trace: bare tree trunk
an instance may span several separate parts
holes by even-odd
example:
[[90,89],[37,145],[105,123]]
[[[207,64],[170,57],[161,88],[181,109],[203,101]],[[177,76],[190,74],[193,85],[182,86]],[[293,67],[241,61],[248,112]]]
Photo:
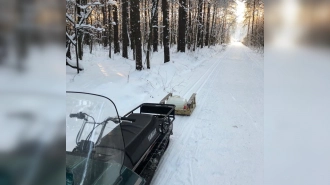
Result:
[[179,10],[178,27],[178,40],[177,51],[180,52],[185,52],[185,48],[186,42],[185,38],[186,30],[186,0],[180,0]]
[[[93,38],[94,40],[93,36],[90,36],[89,39],[90,53],[91,55],[93,48]],[[92,19],[90,19],[90,25],[93,25]],[[106,40],[108,39],[106,38],[105,38]],[[106,10],[106,9],[105,8],[105,10]]]
[[208,2],[207,18],[206,25],[206,29],[205,42],[205,46],[209,46],[209,39],[210,25],[210,2]]
[[153,31],[152,38],[153,36],[153,52],[157,52],[158,50],[158,0],[153,0],[153,6],[154,6],[155,3],[155,6],[152,10],[152,27],[151,26],[150,30],[152,29]]
[[[164,31],[163,26],[160,26],[159,29],[159,44],[162,49],[163,47],[163,29]],[[161,13],[160,15],[159,13],[160,19],[159,25],[163,25],[163,20],[162,22],[163,18],[163,14]],[[159,1],[160,4],[162,1]]]
[[203,26],[202,21],[202,11],[203,1],[201,0],[199,0],[198,5],[198,26],[197,41],[198,39],[197,43],[197,47],[201,47],[203,45],[202,42],[203,42],[202,39],[203,36],[202,33]]
[[215,3],[213,6],[213,15],[212,19],[211,32],[210,39],[211,37],[210,41],[211,39],[211,44],[214,45],[215,45],[215,35],[214,37],[215,33],[214,29],[215,23],[215,16],[216,12],[215,14],[216,8],[217,10]]
[[191,47],[192,37],[192,28],[191,17],[191,13],[192,9],[191,8],[191,4],[190,0],[188,0],[189,5],[189,9],[188,12],[189,10],[188,17],[188,23],[187,38],[187,47],[189,51]]
[[128,58],[128,53],[127,48],[129,44],[128,35],[128,28],[127,30],[128,24],[128,0],[122,0],[122,48],[123,46],[122,51],[123,49],[122,55],[124,58]]
[[[156,10],[158,6],[158,0],[153,0],[153,4],[151,13],[150,24],[150,30],[152,30],[155,20],[156,19],[158,19],[158,13],[156,17]],[[147,68],[150,69],[150,55],[151,45],[151,41],[153,40],[152,38],[154,37],[153,32],[150,32],[149,34],[147,50],[146,58],[147,62]]]
[[108,5],[108,32],[109,46],[109,58],[111,58],[111,29],[112,25],[111,20],[111,5]]
[[[77,39],[78,55],[79,59],[82,60],[83,54],[83,46],[82,41],[83,33],[80,31],[78,31]],[[76,9],[77,15],[81,15],[81,8],[78,6],[76,6]],[[77,5],[78,4],[81,4],[80,0],[76,0]],[[81,16],[78,16],[78,23],[80,22],[81,18]]]
[[201,35],[201,48],[205,47],[204,46],[204,42],[205,28],[206,26],[205,25],[206,11],[206,1],[202,1],[205,2],[201,4],[203,4],[202,7],[203,5],[202,9],[203,13],[202,14],[202,23],[203,27]]
[[134,16],[136,15],[134,15],[135,13],[133,12],[132,5],[133,3],[132,2],[136,0],[130,0],[130,29],[131,33],[130,31],[131,48],[133,51],[133,57],[134,61],[136,59],[135,38],[135,32],[136,30],[134,28],[134,19],[135,21]]
[[[177,13],[175,8],[174,11],[174,16],[173,23],[174,25],[172,30],[173,32],[173,44],[177,44],[177,32],[178,34],[177,30],[178,32],[177,28],[178,30],[177,23]],[[175,2],[174,5],[175,7]]]
[[140,5],[139,0],[132,0],[131,3],[131,19],[133,19],[132,24],[133,22],[132,29],[132,30],[134,30],[135,50],[136,50],[136,70],[142,70],[142,56],[141,39],[140,20]]
[[118,10],[117,6],[113,6],[113,14],[115,25],[113,26],[114,28],[114,53],[120,53],[119,39],[118,34]]
[[[103,25],[106,25],[106,21],[107,23],[106,18],[107,18],[106,13],[106,1],[104,0],[103,1],[102,3],[105,5],[100,9],[102,9],[103,19]],[[108,42],[107,35],[107,31],[105,31],[104,30],[102,40],[105,48],[106,46],[107,48]]]
[[162,4],[163,20],[163,35],[164,53],[164,63],[169,62],[170,60],[169,43],[169,22],[168,17],[169,11],[168,4],[168,0],[162,0]]
[[252,33],[252,40],[254,43],[253,39],[254,41],[254,25],[255,15],[254,17],[255,11],[255,3],[256,5],[255,1],[257,0],[253,0],[254,5],[253,3],[252,19],[252,31],[251,29]]
[[198,20],[199,13],[198,10],[196,11],[195,12],[194,18],[195,22],[194,29],[195,31],[193,33],[193,51],[195,51],[196,47],[198,43],[197,44],[198,40],[198,35],[199,31],[198,33],[199,27],[199,21],[195,21]]
[[174,4],[172,0],[171,7],[171,42],[170,40],[171,44],[171,47],[174,43],[174,31],[173,30],[175,26],[174,23],[175,22],[174,17]]
[[149,34],[148,31],[148,2],[147,4],[148,0],[144,0],[144,3],[143,2],[142,0],[142,5],[144,4],[144,17],[143,15],[144,20],[143,35],[143,50],[146,51],[145,46],[147,42],[148,44],[148,42],[147,38]]

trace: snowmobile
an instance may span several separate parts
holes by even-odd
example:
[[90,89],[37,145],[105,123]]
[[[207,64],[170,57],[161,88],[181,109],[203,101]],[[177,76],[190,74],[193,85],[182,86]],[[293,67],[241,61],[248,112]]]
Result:
[[158,166],[160,160],[166,150],[169,143],[169,139],[173,129],[173,122],[175,119],[175,105],[167,104],[143,103],[120,118],[116,106],[112,100],[104,96],[90,93],[68,91],[66,98],[66,185],[144,185],[150,183]]

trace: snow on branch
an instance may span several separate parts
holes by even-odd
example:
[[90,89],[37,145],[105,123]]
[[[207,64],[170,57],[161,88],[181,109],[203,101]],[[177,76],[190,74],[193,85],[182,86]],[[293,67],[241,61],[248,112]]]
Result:
[[84,20],[85,22],[85,19],[87,19],[91,13],[93,11],[88,11],[86,14],[82,12],[81,15],[82,13],[82,18],[79,23],[80,26]]
[[72,43],[75,45],[76,43],[74,40],[75,34],[74,34],[70,36],[66,31],[66,36],[71,42]]
[[106,3],[109,5],[112,5],[117,6],[117,2],[112,0],[110,0]]
[[69,21],[73,23],[74,25],[74,21],[70,15],[66,13],[66,18],[70,20]]
[[77,23],[76,28],[81,29],[87,28],[92,29],[98,31],[104,31],[104,29],[102,28],[97,28],[89,24],[82,24],[78,25]]
[[91,5],[83,5],[77,4],[77,8],[78,7],[85,10],[86,9]]
[[[77,67],[76,63],[75,63],[71,60],[68,58],[66,58],[66,65],[71,66],[69,67],[77,69]],[[84,66],[83,65],[79,63],[79,69],[80,71],[84,70]]]

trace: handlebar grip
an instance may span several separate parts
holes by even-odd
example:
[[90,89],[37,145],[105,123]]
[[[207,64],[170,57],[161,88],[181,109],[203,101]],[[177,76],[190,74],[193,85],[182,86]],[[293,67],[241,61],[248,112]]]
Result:
[[74,117],[80,119],[84,119],[85,118],[85,114],[81,112],[77,113],[76,114],[74,113],[70,114],[69,117],[72,118]]
[[126,117],[122,117],[121,120],[135,122],[137,120],[135,119]]
[[70,118],[77,117],[78,117],[78,114],[70,114],[69,116]]

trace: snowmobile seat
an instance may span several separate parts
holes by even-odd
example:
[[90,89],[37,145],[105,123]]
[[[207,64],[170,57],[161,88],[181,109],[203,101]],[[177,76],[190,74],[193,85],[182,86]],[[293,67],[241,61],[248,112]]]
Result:
[[[125,150],[125,158],[124,165],[129,168],[133,168],[133,166],[137,163],[153,142],[156,138],[157,133],[156,128],[156,117],[152,115],[148,114],[137,114],[133,113],[127,117],[136,120],[134,122],[122,121],[121,125],[116,127],[109,133],[101,139],[100,143],[96,147],[96,154],[108,154],[110,151],[112,154],[110,157],[105,155],[105,159],[110,158],[114,159],[115,156],[118,156],[118,162],[120,162],[120,151],[117,155],[113,155],[114,149]],[[124,143],[122,143],[122,138],[123,136]],[[125,146],[125,149],[122,147]]]
[[[129,122],[123,121],[121,125],[122,132],[125,144],[125,152],[133,166],[135,165],[151,145],[157,137],[157,125],[156,116],[148,114],[144,114],[135,113],[128,115],[128,118],[135,119],[135,122]],[[131,165],[125,164],[129,166]]]

